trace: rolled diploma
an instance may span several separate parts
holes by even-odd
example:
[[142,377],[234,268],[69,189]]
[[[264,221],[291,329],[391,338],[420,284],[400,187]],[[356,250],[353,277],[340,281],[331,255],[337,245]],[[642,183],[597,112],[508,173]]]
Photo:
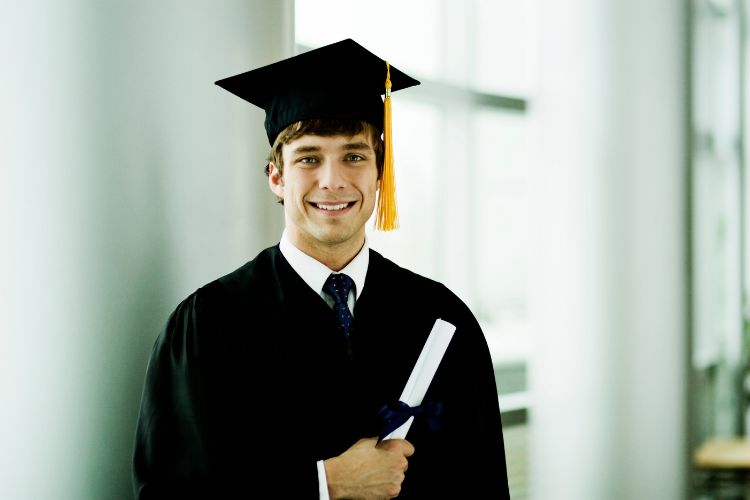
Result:
[[[420,405],[454,334],[456,327],[450,323],[438,318],[435,323],[406,384],[399,400],[412,407]],[[404,439],[410,427],[414,417],[410,417],[405,423],[385,437],[384,439]]]

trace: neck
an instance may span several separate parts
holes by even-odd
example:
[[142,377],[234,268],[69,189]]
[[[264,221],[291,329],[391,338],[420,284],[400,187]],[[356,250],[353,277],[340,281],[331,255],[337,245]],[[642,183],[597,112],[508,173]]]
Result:
[[323,264],[330,269],[334,271],[339,271],[348,265],[360,251],[364,244],[364,233],[358,238],[350,238],[349,240],[339,243],[333,243],[325,244],[318,241],[300,237],[292,232],[287,232],[290,242],[300,250]]
[[338,252],[325,253],[321,252],[311,256],[333,271],[339,271],[347,266],[351,262],[361,249],[363,245],[360,245],[357,249],[352,252],[348,252],[345,254]]

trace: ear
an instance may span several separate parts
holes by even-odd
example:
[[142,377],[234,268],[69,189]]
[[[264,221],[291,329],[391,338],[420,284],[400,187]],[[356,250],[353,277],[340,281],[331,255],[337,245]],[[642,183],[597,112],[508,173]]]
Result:
[[271,191],[278,197],[283,200],[284,196],[284,186],[283,177],[281,173],[278,169],[273,162],[269,162],[268,166],[269,170],[268,180]]

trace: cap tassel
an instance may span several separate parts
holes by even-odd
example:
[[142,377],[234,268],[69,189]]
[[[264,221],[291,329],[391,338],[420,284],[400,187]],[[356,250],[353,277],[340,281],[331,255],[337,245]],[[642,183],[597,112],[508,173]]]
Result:
[[384,114],[384,128],[383,132],[384,148],[384,164],[380,182],[380,186],[376,219],[376,228],[384,231],[388,231],[399,228],[396,205],[394,168],[392,138],[391,95],[390,66],[386,60],[387,74],[385,85]]

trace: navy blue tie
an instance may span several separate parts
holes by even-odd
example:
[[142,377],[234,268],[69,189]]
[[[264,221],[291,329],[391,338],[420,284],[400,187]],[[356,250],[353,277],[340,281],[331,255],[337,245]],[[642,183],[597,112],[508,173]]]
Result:
[[348,295],[354,284],[353,280],[347,275],[342,273],[329,275],[322,289],[334,299],[335,303],[333,308],[336,315],[338,327],[348,341],[351,326],[353,321],[353,317],[348,307]]

